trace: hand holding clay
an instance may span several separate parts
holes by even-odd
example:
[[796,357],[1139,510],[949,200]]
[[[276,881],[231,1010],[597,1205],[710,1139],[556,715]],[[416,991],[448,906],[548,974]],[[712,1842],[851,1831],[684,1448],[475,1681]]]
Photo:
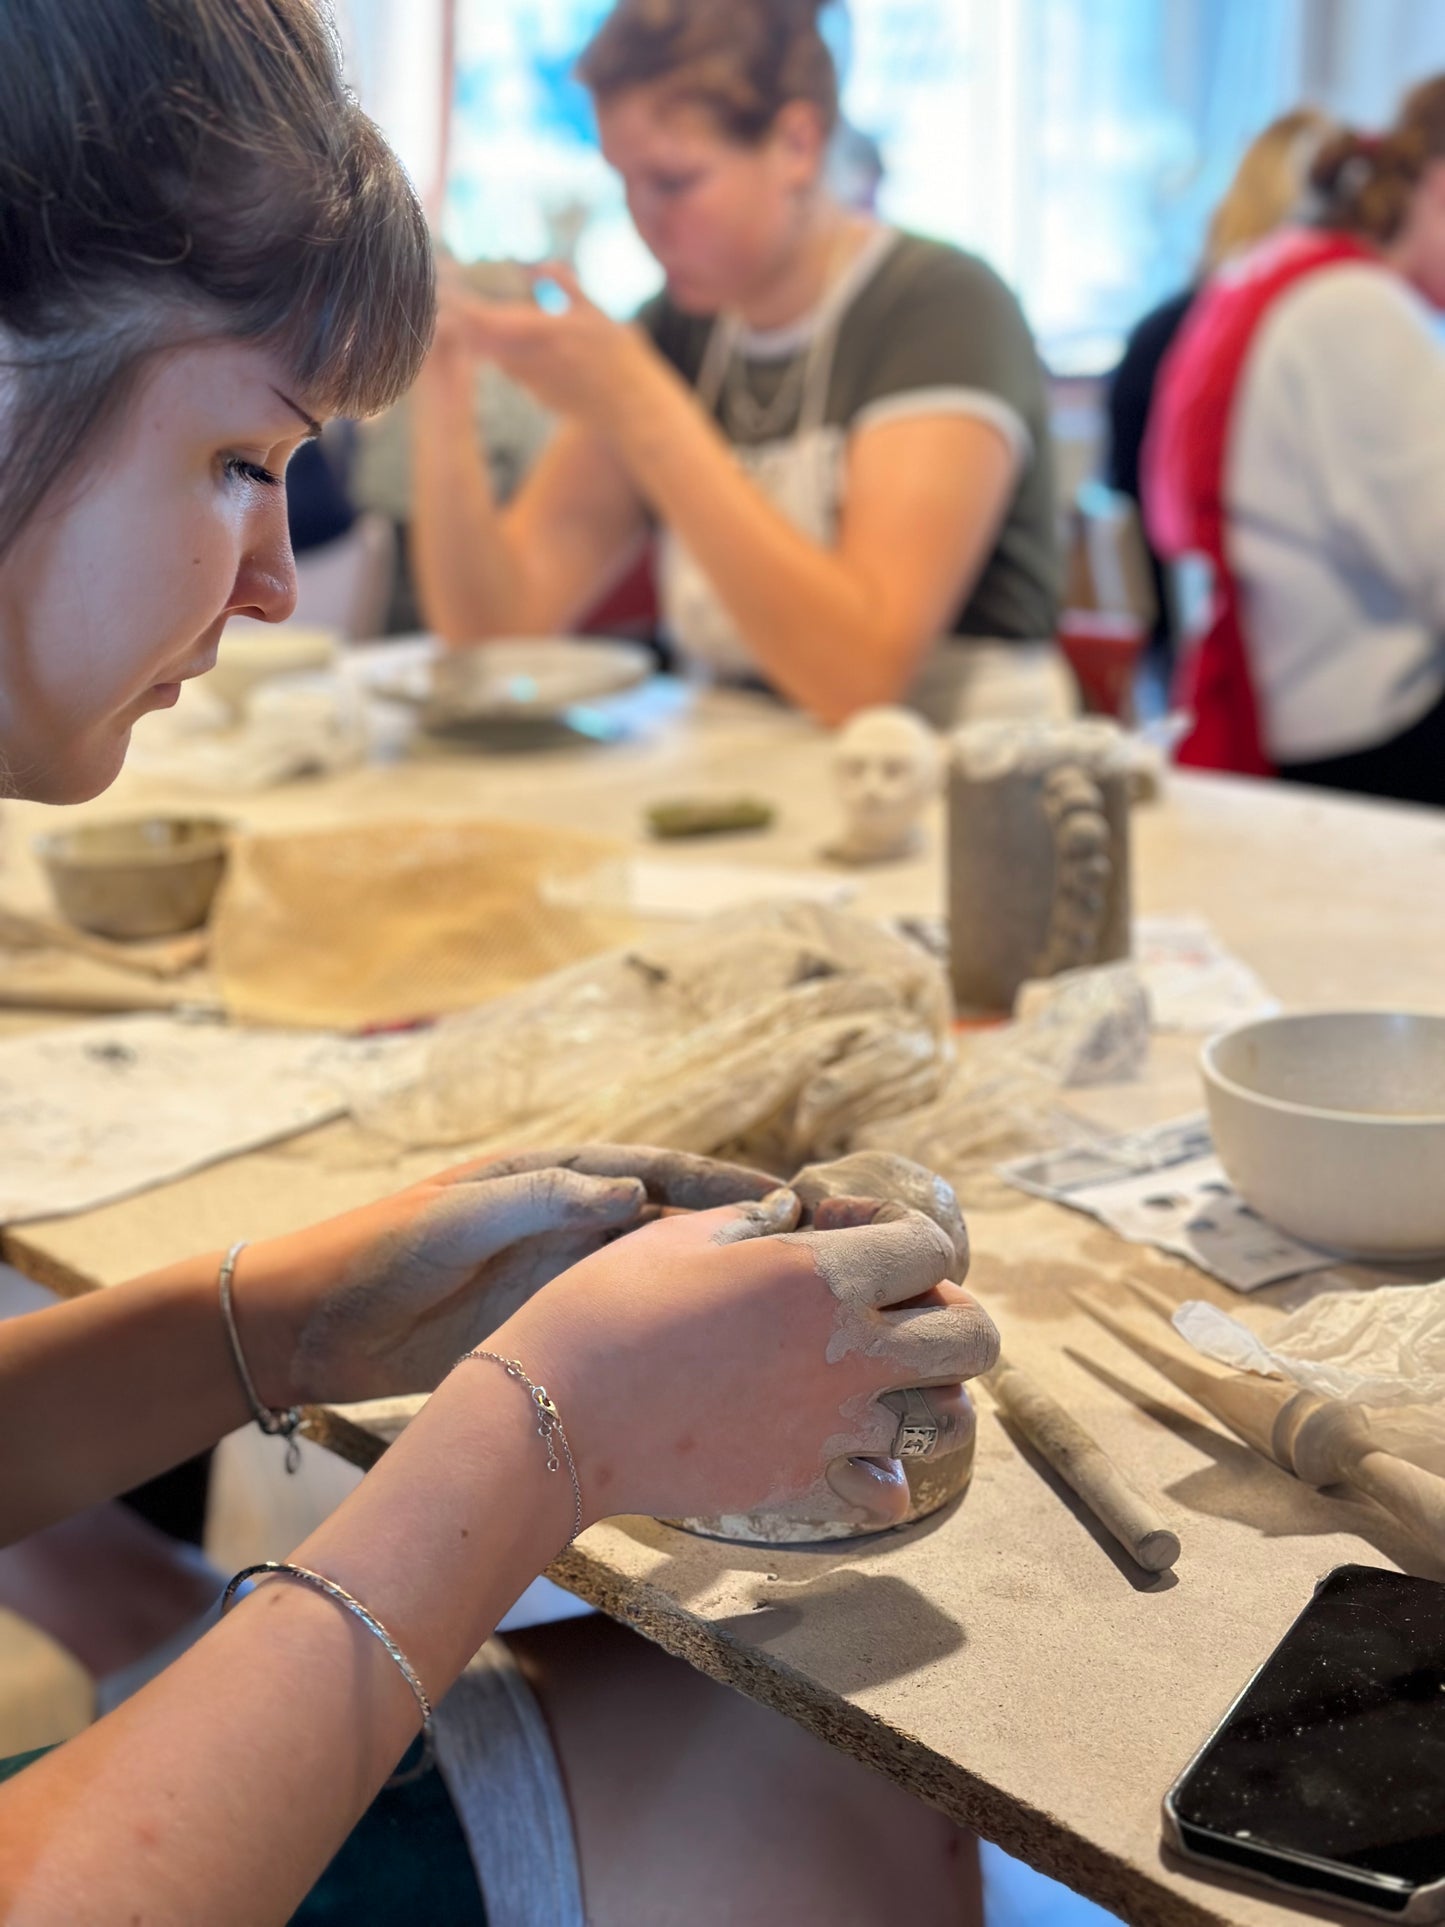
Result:
[[789,1231],[801,1209],[794,1194],[782,1190],[757,1203],[665,1219],[590,1256],[529,1301],[494,1337],[494,1349],[516,1355],[557,1400],[576,1456],[587,1519],[634,1511],[666,1516],[831,1510],[872,1526],[894,1523],[906,1510],[907,1490],[893,1454],[901,1419],[883,1398],[927,1385],[939,1454],[968,1441],[973,1421],[959,1381],[989,1369],[998,1354],[998,1334],[978,1303],[947,1277],[958,1261],[952,1240],[930,1220],[891,1203],[876,1207],[873,1222],[835,1230]]
[[483,1341],[537,1290],[608,1241],[635,1228],[668,1206],[692,1209],[761,1196],[776,1182],[764,1174],[683,1153],[636,1146],[584,1145],[455,1167],[390,1197],[294,1234],[249,1247],[239,1259],[234,1292],[240,1331],[263,1397],[274,1406],[431,1390],[462,1352]]

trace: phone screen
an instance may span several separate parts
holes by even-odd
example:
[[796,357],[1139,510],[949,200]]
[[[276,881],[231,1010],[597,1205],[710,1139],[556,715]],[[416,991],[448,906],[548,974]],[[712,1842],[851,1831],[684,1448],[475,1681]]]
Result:
[[1195,1828],[1238,1847],[1224,1858],[1258,1866],[1272,1852],[1352,1869],[1394,1888],[1417,1889],[1445,1880],[1445,1585],[1374,1568],[1347,1565],[1331,1573],[1172,1794],[1172,1805],[1185,1840]]

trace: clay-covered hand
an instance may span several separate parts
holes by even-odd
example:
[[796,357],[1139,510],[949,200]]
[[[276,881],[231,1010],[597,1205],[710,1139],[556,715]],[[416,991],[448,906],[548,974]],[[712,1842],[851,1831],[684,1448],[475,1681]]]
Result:
[[671,1207],[691,1209],[761,1196],[776,1180],[739,1166],[646,1146],[582,1145],[454,1167],[385,1199],[287,1236],[255,1244],[241,1254],[233,1283],[238,1328],[261,1395],[272,1406],[430,1390],[462,1352],[480,1343],[543,1285],[606,1243]]
[[[786,1182],[804,1204],[804,1221],[837,1226],[849,1220],[849,1200],[873,1200],[893,1202],[928,1216],[944,1230],[955,1246],[955,1265],[947,1277],[959,1283],[966,1277],[969,1260],[968,1235],[957,1195],[947,1181],[923,1165],[895,1153],[865,1149],[802,1168]],[[869,1221],[867,1215],[852,1221]]]
[[860,1524],[889,1524],[904,1516],[908,1492],[889,1457],[899,1426],[884,1397],[925,1385],[942,1428],[938,1451],[962,1441],[972,1427],[960,1381],[991,1368],[999,1337],[983,1309],[947,1276],[957,1263],[953,1242],[929,1219],[896,1205],[875,1206],[873,1223],[793,1232],[801,1208],[794,1194],[783,1190],[758,1203],[665,1218],[591,1255],[530,1300],[490,1341],[493,1349],[515,1356],[554,1396],[569,1431],[588,1519],[633,1511],[665,1516],[714,1516],[758,1511],[816,1517],[820,1507]]

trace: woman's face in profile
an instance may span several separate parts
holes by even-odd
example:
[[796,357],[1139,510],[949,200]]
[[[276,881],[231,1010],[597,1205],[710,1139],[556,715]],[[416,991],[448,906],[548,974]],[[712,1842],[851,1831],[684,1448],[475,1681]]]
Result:
[[822,137],[816,112],[801,101],[786,105],[763,140],[751,145],[728,138],[708,109],[659,95],[657,85],[638,86],[597,104],[597,120],[603,155],[622,178],[630,213],[639,234],[666,274],[669,296],[685,313],[710,314],[742,302],[786,261],[798,232],[800,215],[821,168]]
[[287,528],[283,475],[290,456],[312,430],[280,364],[261,347],[221,340],[164,352],[144,370],[129,404],[75,477],[32,517],[0,565],[0,756],[10,788],[39,800],[71,803],[100,793],[118,774],[135,720],[178,699],[181,682],[212,667],[225,619],[235,612],[270,621],[284,620],[295,604],[295,575]]
[[1415,191],[1406,223],[1404,244],[1408,251],[1410,277],[1419,291],[1435,309],[1445,311],[1445,160],[1434,160],[1427,168]]

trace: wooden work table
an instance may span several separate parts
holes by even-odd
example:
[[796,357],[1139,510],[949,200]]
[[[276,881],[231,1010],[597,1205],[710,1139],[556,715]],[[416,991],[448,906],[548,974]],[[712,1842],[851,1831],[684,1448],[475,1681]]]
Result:
[[[561,1583],[714,1676],[768,1703],[1139,1927],[1279,1927],[1302,1912],[1165,1863],[1159,1844],[1159,1801],[1172,1779],[1332,1565],[1359,1560],[1441,1576],[1368,1506],[1314,1493],[1259,1459],[1075,1308],[1071,1291],[1134,1276],[1173,1296],[1241,1302],[1182,1263],[1122,1243],[1088,1218],[1022,1197],[970,1215],[973,1287],[998,1319],[1010,1355],[1065,1401],[1178,1527],[1185,1549],[1176,1571],[1153,1579],[1140,1572],[1002,1425],[981,1393],[978,1462],[971,1488],[953,1508],[904,1533],[811,1552],[730,1547],[635,1518],[594,1527],[552,1570]],[[1199,912],[1289,1005],[1390,1004],[1445,1011],[1445,815],[1342,801],[1282,787],[1179,776],[1134,818],[1138,907],[1147,912]],[[712,694],[625,744],[486,758],[438,751],[244,801],[237,813],[258,825],[299,824],[435,813],[510,816],[638,837],[645,803],[682,792],[741,789],[776,801],[780,822],[766,835],[671,847],[679,858],[813,867],[830,821],[826,736],[757,698]],[[435,1152],[356,1162],[361,1146],[350,1125],[333,1125],[82,1217],[14,1228],[3,1254],[31,1276],[70,1292],[112,1283],[196,1249],[281,1232],[404,1183],[439,1162]],[[1092,1115],[1121,1129],[1199,1106],[1193,1040],[1158,1039],[1144,1080],[1091,1095]],[[943,907],[939,825],[924,857],[858,877],[862,911],[936,913]],[[379,1435],[319,1413],[318,1435],[362,1463],[382,1449]],[[156,786],[128,780],[95,813],[162,801]],[[23,839],[46,812],[6,805],[13,864]],[[1319,1279],[1261,1293],[1264,1303],[1293,1302]]]

